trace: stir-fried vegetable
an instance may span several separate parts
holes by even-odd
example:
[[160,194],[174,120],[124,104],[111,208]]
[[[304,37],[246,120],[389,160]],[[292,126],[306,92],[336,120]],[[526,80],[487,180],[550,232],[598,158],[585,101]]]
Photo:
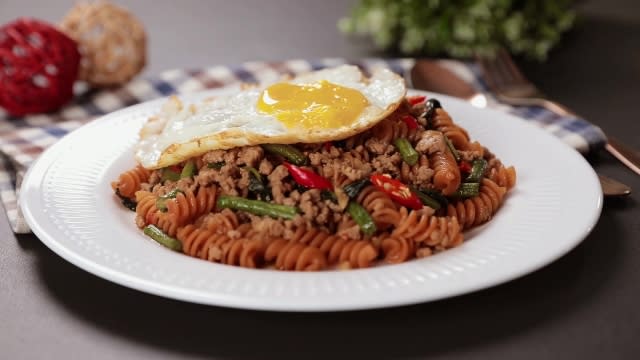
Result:
[[172,250],[177,251],[182,251],[182,243],[176,239],[168,235],[154,225],[147,225],[143,230],[144,234],[150,237],[157,242],[162,245]]
[[416,189],[412,187],[411,189],[418,197],[422,203],[424,205],[432,208],[435,210],[437,210],[441,208],[441,204],[436,200],[430,196],[423,192],[418,189]]
[[137,203],[133,200],[120,194],[119,190],[120,189],[116,188],[115,193],[120,199],[123,206],[132,211],[136,211]]
[[197,171],[196,166],[194,162],[190,160],[186,162],[183,166],[178,165],[174,165],[166,167],[162,169],[161,180],[164,181],[168,180],[173,181],[177,181],[183,178],[191,177],[195,175]]
[[183,193],[183,191],[177,188],[164,195],[160,196],[156,199],[156,208],[162,212],[166,212],[167,210],[166,202],[171,199],[175,199],[178,193]]
[[167,180],[172,181],[178,181],[180,178],[181,172],[182,170],[178,167],[167,167],[162,169],[161,181],[165,181]]
[[451,152],[457,163],[461,161],[461,157],[460,155],[446,135],[443,134],[444,139],[447,146]]
[[327,179],[321,176],[310,170],[302,168],[284,161],[283,164],[286,167],[290,174],[297,183],[307,188],[318,189],[333,189],[332,183]]
[[472,168],[471,163],[467,162],[469,161],[461,160],[458,165],[459,169],[461,173],[468,174],[471,172]]
[[479,191],[480,185],[479,183],[473,183],[470,182],[466,183],[462,183],[454,195],[454,196],[462,198],[465,198],[474,197],[479,195]]
[[296,207],[269,203],[264,201],[256,200],[252,200],[240,197],[230,196],[223,196],[218,197],[217,203],[217,207],[221,209],[226,208],[248,212],[256,215],[269,216],[275,218],[293,219],[299,211]]
[[217,162],[209,163],[208,162],[207,167],[212,169],[219,170],[224,166],[226,165],[226,162],[224,161],[221,161]]
[[465,182],[475,183],[479,183],[481,180],[488,165],[486,160],[479,158],[480,159],[475,159],[471,165],[471,169],[468,176],[465,180]]
[[426,100],[426,96],[422,95],[417,95],[419,96],[415,96],[407,97],[407,101],[408,101],[410,105],[416,105],[421,103],[425,101]]
[[447,207],[449,202],[447,198],[438,191],[434,189],[425,188],[421,188],[418,190],[422,193],[423,193],[433,199],[439,203],[441,207],[445,208]]
[[371,184],[371,182],[368,178],[365,178],[361,179],[346,185],[343,189],[344,193],[350,198],[352,199],[356,198],[362,189]]
[[294,147],[290,145],[282,144],[262,144],[262,148],[269,152],[283,157],[293,164],[301,166],[307,164],[307,158],[304,154]]
[[329,200],[335,203],[338,203],[338,200],[336,195],[334,192],[324,189],[326,190],[322,190],[321,195],[321,199],[324,200]]
[[416,164],[419,158],[419,154],[418,153],[407,139],[402,138],[398,138],[394,140],[394,144],[401,156],[404,161],[408,164],[412,166]]
[[271,201],[272,197],[271,189],[268,185],[264,183],[262,176],[257,169],[249,166],[244,167],[244,169],[249,172],[249,181],[248,190],[255,195],[258,199],[266,201]]
[[419,125],[417,119],[414,117],[410,115],[406,115],[402,117],[403,122],[407,125],[407,127],[411,130],[417,129]]
[[350,201],[347,207],[347,211],[355,222],[357,223],[361,230],[364,234],[369,236],[373,235],[376,231],[376,225],[371,216],[363,206],[354,201]]
[[393,179],[388,174],[374,174],[370,176],[371,183],[378,189],[386,193],[396,202],[402,205],[416,210],[421,209],[423,205],[419,198],[411,190],[408,186],[397,180]]
[[187,161],[182,170],[180,174],[180,178],[187,178],[191,177],[195,175],[197,171],[196,166],[194,162],[190,160],[191,161]]

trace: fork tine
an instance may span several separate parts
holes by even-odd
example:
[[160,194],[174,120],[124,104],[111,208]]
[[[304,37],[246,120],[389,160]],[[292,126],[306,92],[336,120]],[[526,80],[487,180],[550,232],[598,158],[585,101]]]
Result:
[[497,53],[494,60],[494,65],[502,80],[502,86],[510,86],[518,82],[518,79],[513,75],[515,75],[510,69],[508,60],[504,55],[508,56],[504,50],[500,49]]
[[484,75],[485,80],[487,81],[487,85],[492,89],[497,89],[502,85],[502,81],[498,71],[495,65],[495,60],[489,58],[485,56],[481,56],[479,57],[481,69]]
[[512,58],[506,50],[503,48],[499,50],[497,57],[499,62],[501,62],[506,71],[509,73],[510,78],[514,79],[514,82],[527,83],[528,81],[520,71],[514,63]]

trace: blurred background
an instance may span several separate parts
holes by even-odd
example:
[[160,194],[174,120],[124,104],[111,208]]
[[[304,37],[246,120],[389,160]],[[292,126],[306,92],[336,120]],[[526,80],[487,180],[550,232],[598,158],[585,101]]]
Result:
[[[504,286],[444,302],[371,312],[314,315],[246,312],[179,303],[136,292],[98,279],[63,261],[30,235],[18,236],[18,241],[0,241],[0,283],[14,284],[13,291],[0,291],[0,347],[4,354],[35,354],[51,358],[86,353],[110,360],[135,355],[140,358],[235,356],[249,358],[258,350],[286,358],[327,334],[350,343],[354,354],[380,357],[382,352],[416,356],[427,353],[446,358],[453,353],[466,358],[491,358],[510,357],[539,359],[555,356],[569,358],[623,358],[638,351],[638,317],[635,307],[638,267],[638,177],[603,151],[587,155],[598,171],[624,181],[635,188],[633,196],[625,200],[606,202],[602,218],[591,236],[570,255],[533,275]],[[640,91],[640,0],[529,1],[489,0],[467,1],[474,5],[462,10],[451,1],[261,0],[208,1],[202,0],[113,0],[133,13],[143,24],[147,34],[147,64],[140,76],[150,76],[173,68],[197,68],[255,60],[281,60],[294,58],[398,56],[403,49],[417,55],[465,57],[466,51],[480,45],[482,52],[496,44],[488,34],[499,32],[527,77],[553,99],[563,103],[629,145],[640,148],[640,121],[637,108]],[[25,15],[57,24],[77,2],[73,0],[0,0],[0,25]],[[285,346],[273,346],[271,336],[256,337],[256,343],[246,343],[247,328],[285,338]],[[424,43],[422,26],[430,27],[442,17],[459,26],[437,26],[436,38]],[[395,31],[394,13],[408,14],[407,32],[412,35],[405,40]],[[443,15],[427,15],[414,4],[443,5]],[[335,356],[334,346],[316,348],[318,358]],[[0,238],[12,238],[5,219],[0,219]],[[530,39],[521,29],[536,29],[536,36]],[[521,13],[503,13],[510,3]],[[388,333],[403,342],[387,342]],[[179,337],[166,328],[179,330]],[[210,326],[221,321],[226,326]]]
[[[564,48],[577,46],[586,41],[591,43],[590,55],[598,57],[597,52],[606,44],[596,42],[605,37],[623,47],[626,39],[635,41],[640,21],[640,2],[635,0],[549,1],[471,1],[472,6],[448,5],[455,2],[411,0],[407,1],[307,0],[255,0],[219,1],[189,0],[177,2],[168,0],[122,0],[114,2],[130,10],[145,26],[149,39],[149,61],[145,72],[152,73],[175,67],[198,67],[221,63],[234,63],[250,60],[276,60],[303,56],[307,58],[333,56],[352,58],[367,55],[378,55],[378,45],[387,45],[393,50],[404,50],[411,55],[426,55],[464,56],[471,50],[487,50],[499,40],[516,53],[528,52],[529,58],[558,60]],[[57,23],[77,1],[70,0],[31,1],[27,0],[1,0],[0,5],[0,24],[22,16],[29,16]],[[368,36],[345,36],[344,31],[363,33]],[[633,55],[637,61],[640,56],[637,50]],[[397,20],[401,15],[405,21]],[[552,45],[557,46],[548,52]]]
[[[230,64],[253,60],[280,60],[294,58],[342,57],[351,59],[368,56],[398,56],[403,49],[411,56],[463,56],[473,50],[490,50],[501,43],[514,53],[518,64],[529,78],[553,99],[560,101],[601,126],[602,119],[611,117],[611,108],[632,113],[640,89],[640,0],[512,1],[482,0],[468,2],[471,6],[452,5],[435,0],[420,1],[354,0],[252,0],[220,1],[190,0],[178,2],[167,0],[121,0],[115,2],[131,11],[143,23],[147,33],[148,45],[147,64],[142,74],[155,74],[171,68],[195,68],[220,64]],[[0,0],[0,24],[22,16],[30,16],[58,24],[77,1],[71,0]],[[630,142],[640,142],[640,123],[628,119],[630,133],[614,134]],[[398,24],[397,14],[402,14],[407,21]]]

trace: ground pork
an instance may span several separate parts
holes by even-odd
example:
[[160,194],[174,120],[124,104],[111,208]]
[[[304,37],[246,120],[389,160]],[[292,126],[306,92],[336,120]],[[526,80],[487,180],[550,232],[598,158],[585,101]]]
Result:
[[388,155],[381,155],[377,156],[373,159],[371,163],[375,171],[376,172],[389,174],[393,176],[399,174],[399,167],[402,163],[402,156],[397,152],[392,153],[394,154]]
[[[350,200],[342,189],[345,185],[367,177],[373,173],[388,174],[406,183],[419,187],[431,187],[433,171],[429,166],[428,155],[437,151],[447,151],[442,132],[416,129],[411,137],[414,147],[421,157],[417,164],[410,166],[404,161],[394,145],[373,136],[378,131],[374,128],[343,141],[315,144],[293,144],[308,157],[309,163],[305,167],[332,181],[335,187],[333,191],[338,203],[323,197],[323,191],[316,189],[307,189],[295,183],[286,167],[281,164],[281,158],[267,153],[259,146],[248,146],[225,150],[214,150],[202,155],[200,163],[204,164],[194,179],[185,179],[175,182],[161,183],[161,171],[154,171],[148,183],[143,185],[143,189],[152,189],[155,194],[164,194],[177,187],[195,189],[199,186],[218,186],[220,194],[246,197],[255,199],[258,194],[251,194],[248,189],[252,176],[247,167],[255,168],[262,176],[263,185],[270,188],[273,203],[297,207],[301,213],[290,220],[276,219],[265,216],[258,216],[240,211],[235,212],[239,221],[256,230],[274,236],[290,237],[294,230],[301,226],[310,226],[340,233],[344,236],[356,239],[362,236],[358,226],[344,210]],[[460,151],[464,159],[477,158],[478,150]],[[491,160],[492,154],[488,153],[484,155],[489,161],[489,167],[496,164],[497,160]],[[424,104],[410,109],[415,114],[423,111]]]
[[444,140],[443,134],[439,131],[427,130],[422,133],[415,147],[415,150],[421,153],[432,154],[436,152],[445,152],[446,144]]
[[284,165],[278,165],[268,177],[269,183],[271,187],[273,201],[278,204],[284,204],[286,196],[285,192],[286,190],[284,179],[290,175],[287,169]]
[[458,150],[461,160],[468,161],[466,162],[471,162],[474,160],[482,157],[482,151],[476,150],[465,150],[467,151],[462,150]]

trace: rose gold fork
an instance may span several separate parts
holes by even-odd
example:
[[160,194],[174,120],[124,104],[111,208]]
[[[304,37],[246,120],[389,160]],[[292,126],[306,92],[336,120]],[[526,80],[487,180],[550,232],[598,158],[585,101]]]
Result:
[[[576,116],[576,114],[564,106],[556,102],[547,99],[545,95],[532,83],[527,79],[521,73],[506,50],[500,49],[494,58],[480,57],[478,58],[485,79],[489,87],[496,96],[498,100],[507,104],[519,106],[541,106],[561,116]],[[640,175],[640,153],[622,144],[617,140],[609,136],[605,149],[630,169]]]

